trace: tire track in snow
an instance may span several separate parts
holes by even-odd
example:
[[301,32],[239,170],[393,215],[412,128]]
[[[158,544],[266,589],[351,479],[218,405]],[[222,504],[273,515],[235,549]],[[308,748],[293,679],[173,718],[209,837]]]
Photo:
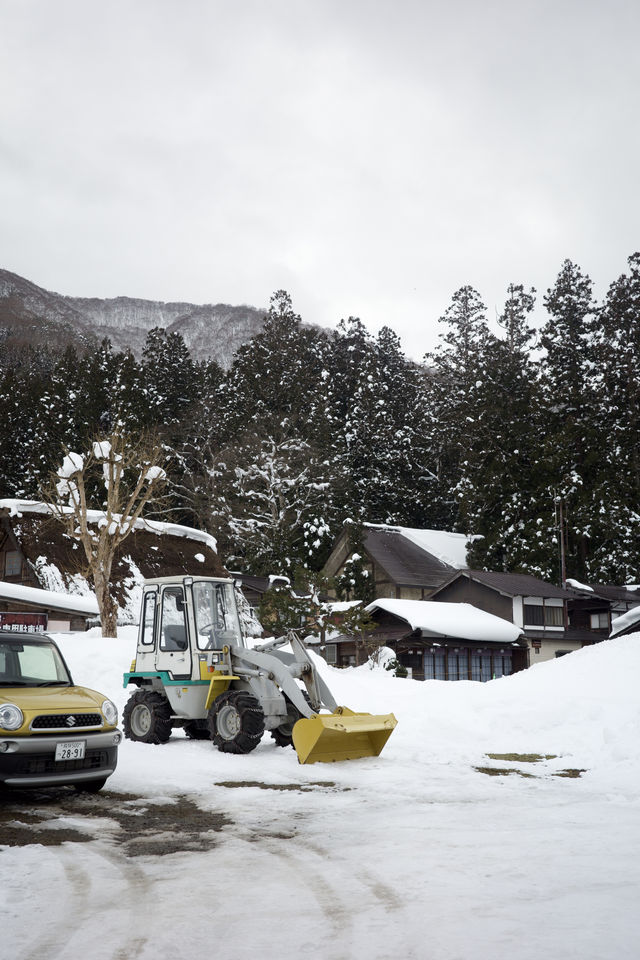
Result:
[[[17,960],[56,960],[66,947],[69,934],[69,922],[67,918],[67,912],[64,908],[58,911],[59,919],[47,926],[46,932],[41,934],[37,941],[33,944],[23,953],[17,955]],[[76,863],[73,859],[73,849],[69,850],[64,845],[56,849],[56,857],[63,870],[63,877],[70,892],[70,900],[73,904],[73,916],[79,910],[81,914],[86,911],[86,906],[91,887],[91,876],[87,868]]]
[[[24,953],[17,955],[16,960],[55,960],[66,955],[75,956],[78,949],[68,942],[77,936],[81,942],[89,943],[94,937],[97,922],[109,940],[112,960],[133,960],[140,955],[146,943],[146,938],[131,939],[131,931],[135,930],[141,902],[147,902],[151,882],[142,868],[125,854],[111,848],[113,840],[95,840],[85,845],[94,860],[102,861],[117,870],[119,878],[103,885],[104,874],[97,863],[78,863],[75,845],[63,845],[55,851],[63,870],[61,881],[65,883],[59,916]],[[90,895],[97,888],[97,898]],[[110,917],[114,919],[113,926],[109,921]],[[122,919],[116,915],[125,913]]]

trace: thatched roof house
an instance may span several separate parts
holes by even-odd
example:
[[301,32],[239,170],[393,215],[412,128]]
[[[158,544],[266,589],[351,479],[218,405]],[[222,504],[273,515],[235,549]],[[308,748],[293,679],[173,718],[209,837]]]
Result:
[[[55,519],[45,503],[20,500],[0,500],[0,611],[15,611],[22,601],[15,598],[15,591],[5,590],[10,596],[3,597],[1,584],[16,585],[81,596],[91,595],[91,585],[87,578],[84,552]],[[113,571],[112,583],[122,622],[135,621],[138,615],[139,585],[144,578],[185,574],[211,576],[229,576],[217,554],[215,539],[202,531],[180,525],[141,520],[132,534],[121,544]],[[82,624],[82,612],[70,619],[69,629],[78,629]],[[102,515],[96,512],[92,518],[97,523]]]

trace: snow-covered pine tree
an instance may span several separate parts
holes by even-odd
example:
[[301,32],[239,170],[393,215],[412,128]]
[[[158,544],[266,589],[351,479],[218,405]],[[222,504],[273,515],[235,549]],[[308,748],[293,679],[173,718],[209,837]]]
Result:
[[440,320],[446,331],[440,335],[440,346],[424,357],[429,370],[426,388],[432,426],[430,441],[434,454],[435,472],[437,476],[437,500],[440,505],[441,526],[463,528],[466,521],[459,514],[459,497],[455,496],[468,450],[482,426],[478,421],[478,404],[479,392],[485,381],[485,365],[495,340],[488,327],[485,314],[486,309],[477,291],[470,286],[464,286],[454,293],[451,303]]
[[[535,368],[529,352],[534,333],[527,319],[534,306],[534,291],[512,283],[498,324],[504,331],[503,338],[491,339],[489,350],[483,350],[483,373],[474,390],[474,430],[468,432],[468,444],[457,489],[462,525],[467,531],[481,537],[473,543],[469,558],[471,565],[490,570],[506,570],[539,573],[542,566],[546,569],[549,540],[541,527],[537,502],[540,471],[538,447],[540,424],[536,395]],[[547,521],[551,522],[554,508],[549,504]]]
[[207,526],[217,537],[221,550],[229,565],[250,573],[267,575],[277,573],[291,576],[298,566],[311,566],[313,559],[307,552],[311,546],[305,536],[305,525],[310,518],[317,519],[317,526],[322,530],[326,525],[321,517],[329,485],[322,473],[323,466],[314,455],[312,448],[302,439],[277,440],[271,436],[263,439],[247,433],[242,440],[221,451],[219,460],[210,466],[210,479],[212,494],[209,504],[210,515]]
[[596,401],[596,458],[593,468],[594,478],[590,486],[593,530],[586,570],[591,579],[618,583],[637,582],[640,577],[640,253],[634,253],[628,260],[628,273],[622,275],[610,286],[593,332],[593,364],[591,373]]
[[161,328],[154,328],[148,333],[143,351],[142,372],[144,396],[150,416],[157,426],[163,425],[167,427],[181,423],[191,405],[197,397],[198,379],[192,358],[181,334],[174,332],[169,333]]
[[[596,424],[596,397],[593,384],[594,332],[597,325],[597,309],[593,297],[591,280],[572,261],[566,260],[553,287],[543,297],[549,318],[542,329],[540,341],[545,353],[540,362],[540,405],[544,412],[543,433],[541,437],[540,463],[544,464],[547,474],[547,482],[540,482],[539,508],[541,517],[556,499],[562,502],[564,515],[567,520],[566,574],[582,580],[587,576],[587,558],[594,535],[592,489],[601,456]],[[556,544],[552,544],[546,576],[551,578],[558,568],[557,562],[551,562]],[[554,535],[552,528],[547,530],[550,543]]]
[[311,410],[316,398],[321,371],[325,368],[326,333],[312,327],[303,327],[299,316],[294,312],[290,296],[283,290],[274,293],[263,330],[247,344],[240,348],[221,388],[219,416],[224,426],[226,439],[246,430],[251,430],[264,437],[268,435],[278,440],[294,436],[306,438],[308,434]]

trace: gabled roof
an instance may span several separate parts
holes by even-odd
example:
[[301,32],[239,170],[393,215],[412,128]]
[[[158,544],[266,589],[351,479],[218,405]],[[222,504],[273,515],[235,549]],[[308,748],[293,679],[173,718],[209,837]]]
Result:
[[469,539],[462,534],[378,525],[364,525],[364,547],[377,564],[388,574],[391,580],[398,584],[413,586],[432,586],[439,585],[454,570],[464,565],[463,559]]
[[577,591],[564,589],[527,574],[518,574],[502,572],[492,572],[470,569],[461,571],[451,576],[448,580],[440,589],[435,591],[434,597],[443,589],[460,577],[465,577],[473,581],[484,585],[504,595],[512,597],[518,596],[563,599],[574,599],[580,595]]
[[447,603],[429,600],[425,601],[381,598],[369,604],[366,609],[375,618],[376,610],[384,611],[408,623],[413,631],[419,631],[423,637],[448,637],[483,642],[515,643],[522,634],[522,630],[512,623],[467,603]]

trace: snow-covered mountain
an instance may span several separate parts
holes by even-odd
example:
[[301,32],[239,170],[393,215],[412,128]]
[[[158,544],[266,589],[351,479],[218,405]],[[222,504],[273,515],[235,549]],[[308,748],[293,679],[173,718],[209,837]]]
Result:
[[195,359],[215,358],[223,367],[228,367],[237,349],[263,329],[265,311],[250,306],[212,305],[198,305],[185,302],[168,303],[125,297],[109,299],[71,297],[48,291],[13,273],[0,269],[0,330],[8,330],[13,337],[39,341],[55,338],[58,343],[79,342],[85,346],[108,336],[116,350],[131,349],[136,356],[140,356],[148,331],[157,326],[181,334]]

